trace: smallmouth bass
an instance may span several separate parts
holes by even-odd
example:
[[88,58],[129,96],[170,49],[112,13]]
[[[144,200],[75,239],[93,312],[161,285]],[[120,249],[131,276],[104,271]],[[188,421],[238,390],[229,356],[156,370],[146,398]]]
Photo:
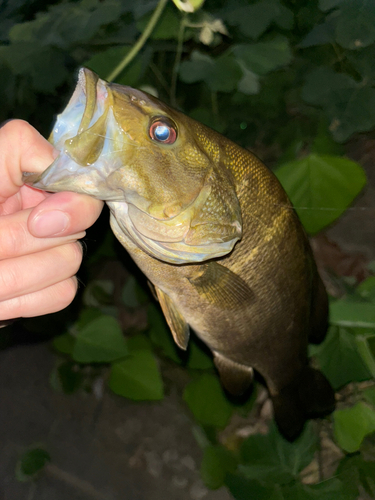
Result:
[[291,441],[298,436],[308,418],[327,414],[334,409],[334,394],[323,374],[308,365],[307,342],[319,343],[324,339],[327,327],[328,304],[325,290],[317,271],[307,237],[285,192],[272,172],[251,153],[210,129],[143,92],[124,86],[105,82],[88,69],[81,69],[76,89],[66,109],[58,117],[50,139],[60,155],[43,174],[25,174],[25,181],[36,188],[53,192],[68,190],[89,195],[107,202],[111,213],[110,224],[116,236],[152,284],[175,341],[181,349],[186,349],[191,328],[210,348],[223,385],[231,394],[240,395],[250,387],[255,369],[264,378],[273,402],[275,418],[281,433]]

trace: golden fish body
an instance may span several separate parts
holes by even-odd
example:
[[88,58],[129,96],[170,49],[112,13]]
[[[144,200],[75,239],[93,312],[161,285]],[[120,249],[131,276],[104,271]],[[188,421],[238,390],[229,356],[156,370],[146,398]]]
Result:
[[231,393],[242,394],[250,384],[254,368],[265,379],[273,401],[276,420],[282,433],[291,440],[300,433],[307,418],[332,411],[334,404],[333,392],[323,375],[308,366],[307,342],[320,342],[324,337],[327,325],[327,297],[317,271],[306,235],[283,189],[274,175],[252,154],[210,129],[144,93],[127,87],[106,83],[87,69],[80,71],[79,83],[67,108],[58,118],[51,140],[62,153],[41,176],[26,179],[37,188],[53,191],[71,190],[107,201],[111,211],[111,226],[116,236],[152,283],[175,340],[182,349],[187,347],[190,327],[211,349],[223,384]]

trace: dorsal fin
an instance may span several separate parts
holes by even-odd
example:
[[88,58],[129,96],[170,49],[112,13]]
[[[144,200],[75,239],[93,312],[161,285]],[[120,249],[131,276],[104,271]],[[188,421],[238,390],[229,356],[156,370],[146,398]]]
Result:
[[186,350],[188,344],[190,332],[189,327],[185,320],[178,310],[171,298],[161,290],[155,286],[156,294],[167,322],[171,330],[174,339],[176,343],[181,349]]

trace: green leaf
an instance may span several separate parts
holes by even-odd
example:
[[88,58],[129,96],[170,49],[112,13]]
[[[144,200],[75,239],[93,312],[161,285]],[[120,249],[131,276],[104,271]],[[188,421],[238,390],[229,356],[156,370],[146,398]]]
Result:
[[264,486],[255,480],[250,480],[241,475],[237,473],[238,474],[227,474],[225,481],[225,483],[228,488],[230,492],[236,500],[280,500],[272,496],[274,492],[275,487],[273,484],[266,486]]
[[347,58],[362,78],[363,81],[372,81],[375,77],[375,68],[373,64],[373,60],[375,59],[375,46],[374,44],[370,46],[363,49],[354,51],[347,54]]
[[226,482],[230,491],[236,500],[242,500],[330,500],[354,500],[357,498],[348,492],[344,486],[343,482],[336,478],[332,478],[315,485],[305,485],[299,482],[289,485],[280,486],[271,482],[267,486],[261,486],[256,480],[247,480],[240,476],[236,475],[228,475]]
[[130,357],[121,361],[113,362],[109,382],[110,389],[117,394],[136,401],[143,400],[159,400],[163,398],[163,384],[158,366],[154,356],[149,350],[138,350],[132,352]]
[[334,425],[334,433],[337,443],[347,452],[352,453],[359,450],[360,447],[365,436],[374,432],[375,432],[375,410],[363,402],[359,402],[350,408],[341,410],[336,410],[333,415]]
[[[165,9],[155,28],[151,34],[151,39],[160,40],[168,40],[170,39],[177,40],[179,35],[180,25],[182,17],[178,10],[171,5],[168,4]],[[151,17],[153,13],[149,13],[137,22],[137,26],[140,32],[143,32]]]
[[321,67],[308,74],[302,92],[302,97],[306,102],[323,107],[330,120],[330,130],[336,140],[340,142],[344,141],[350,137],[353,133],[363,131],[369,130],[375,126],[375,89],[370,86],[358,83],[352,78],[345,74],[337,73],[328,68]]
[[130,353],[132,354],[136,351],[143,350],[147,350],[152,351],[152,345],[148,337],[144,334],[141,333],[127,339],[127,345]]
[[[375,378],[375,350],[373,346],[375,347],[375,331],[371,331],[371,333],[357,333],[355,337],[356,342],[358,351],[367,367],[373,378]],[[358,329],[359,332],[363,329]],[[366,330],[363,331],[366,332]]]
[[179,350],[174,341],[170,330],[159,307],[157,307],[153,304],[150,304],[148,310],[149,338],[153,344],[161,348],[163,354],[177,363],[181,364],[182,359],[178,352]]
[[71,335],[67,333],[54,338],[52,342],[54,348],[58,351],[64,354],[72,354],[74,347],[75,342],[75,338]]
[[38,43],[22,41],[8,46],[0,47],[0,60],[4,61],[11,67],[12,71],[15,75],[28,75],[31,77],[33,88],[41,92],[47,93],[51,93],[66,80],[68,73],[65,64],[65,57],[62,52],[51,47],[41,47]]
[[[124,46],[120,47],[112,47],[95,55],[82,64],[97,73],[101,78],[105,79],[112,71],[125,57],[131,49],[131,46]],[[116,83],[120,82],[130,86],[134,86],[137,84],[141,74],[142,68],[142,58],[139,57],[134,60],[131,63],[121,74],[121,76],[116,78]]]
[[315,485],[306,485],[299,483],[289,486],[284,486],[281,491],[281,495],[275,498],[282,500],[339,500],[354,500],[357,498],[351,492],[346,489],[342,481],[336,478],[331,478]]
[[350,382],[367,380],[371,378],[371,373],[359,353],[357,347],[355,336],[347,329],[340,327],[331,327],[323,343],[319,346],[314,346],[313,353],[317,358],[321,369],[335,390]]
[[302,90],[302,98],[307,102],[311,104],[329,106],[332,101],[339,100],[343,102],[347,101],[353,91],[358,86],[354,79],[347,75],[342,73],[338,73],[329,68],[324,67],[320,67],[308,74],[305,80],[305,83]]
[[261,481],[265,486],[271,482],[282,484],[288,484],[313,460],[317,445],[317,437],[310,422],[299,438],[295,442],[290,443],[283,438],[277,430],[275,424],[271,426],[270,431],[268,435],[255,435],[251,436],[244,441],[241,447],[241,462],[245,465],[240,465],[238,469],[247,479]]
[[231,92],[236,88],[237,84],[241,77],[241,70],[238,64],[231,54],[226,53],[214,59],[197,51],[193,51],[190,60],[182,62],[180,66],[180,76],[183,81],[187,83],[192,83],[204,80],[212,91]]
[[93,307],[86,307],[81,310],[81,311],[78,319],[72,328],[73,332],[77,333],[84,327],[88,324],[96,320],[104,314],[100,311],[100,309]]
[[122,300],[125,305],[130,308],[135,308],[139,306],[140,304],[137,297],[137,283],[134,277],[130,276],[126,282],[123,288],[122,293]]
[[251,5],[241,6],[234,4],[233,8],[229,5],[223,12],[224,19],[230,24],[237,25],[243,34],[254,39],[258,39],[273,22],[284,29],[291,29],[293,25],[293,16],[292,12],[277,0],[261,0]]
[[186,366],[191,369],[204,370],[213,368],[214,364],[212,359],[212,355],[209,353],[208,348],[204,348],[201,342],[197,341],[194,335],[190,339],[187,354],[187,361]]
[[16,476],[18,481],[26,481],[31,479],[39,472],[43,469],[47,462],[51,461],[51,458],[47,451],[41,448],[37,447],[29,450],[24,454],[18,462],[16,468]]
[[71,361],[65,361],[52,371],[50,378],[50,382],[52,387],[56,390],[64,392],[66,394],[72,394],[82,387],[83,380],[83,376],[82,372],[77,364]]
[[118,0],[107,0],[104,3],[97,0],[86,1],[82,0],[78,2],[69,2],[51,6],[48,12],[39,14],[34,20],[17,24],[11,29],[9,35],[11,42],[29,42],[38,41],[40,46],[54,46],[66,49],[74,43],[87,40],[94,36],[100,27],[118,19],[123,10],[127,10]]
[[356,293],[357,293],[364,299],[369,301],[373,303],[375,303],[375,276],[370,276],[365,280],[358,285],[356,289]]
[[[363,390],[362,393],[363,397],[367,400],[366,401],[375,407],[375,386],[373,387],[369,387]],[[375,478],[375,475],[374,476]]]
[[338,218],[352,202],[366,184],[366,176],[361,166],[352,160],[329,155],[312,154],[300,160],[291,161],[276,168],[275,173],[289,196],[307,232],[313,234],[318,232]]
[[203,374],[198,378],[189,383],[185,389],[183,397],[195,417],[201,424],[221,428],[226,426],[232,414],[233,407],[226,398],[224,394],[219,381],[216,376],[209,374]]
[[345,488],[353,494],[356,499],[361,492],[358,486],[362,486],[366,493],[372,497],[375,497],[375,462],[366,460],[360,455],[355,455],[353,456],[347,456],[342,459],[335,473],[335,475],[341,478],[345,486]]
[[200,470],[200,473],[203,481],[206,486],[211,489],[218,489],[224,484],[227,473],[234,473],[236,468],[236,460],[232,453],[222,446],[218,445],[215,446],[211,445],[205,448]]
[[334,38],[337,21],[337,16],[330,16],[325,19],[325,22],[314,26],[312,29],[299,44],[299,48],[305,48],[319,45],[330,44],[334,43]]
[[212,128],[220,133],[224,133],[226,128],[226,123],[225,119],[221,118],[222,117],[216,115],[210,110],[204,107],[199,107],[193,109],[189,114],[190,117]]
[[367,0],[346,0],[341,6],[336,29],[336,41],[343,47],[349,49],[357,49],[361,47],[365,47],[371,44],[375,41],[375,3]]
[[250,44],[237,45],[233,47],[233,52],[237,60],[244,65],[247,70],[258,75],[264,75],[278,68],[286,65],[290,63],[292,59],[292,55],[288,40],[286,37],[280,36],[276,36],[269,41]]
[[128,352],[125,339],[120,326],[117,320],[111,316],[102,315],[97,319],[89,323],[80,330],[76,338],[76,342],[72,354],[74,360],[81,363],[109,362],[126,356]]
[[338,6],[346,0],[319,0],[319,8],[323,11],[331,10],[333,8]]
[[334,302],[330,306],[330,320],[331,324],[346,327],[358,327],[375,329],[375,307],[373,303],[363,302],[357,302],[344,298],[343,298]]

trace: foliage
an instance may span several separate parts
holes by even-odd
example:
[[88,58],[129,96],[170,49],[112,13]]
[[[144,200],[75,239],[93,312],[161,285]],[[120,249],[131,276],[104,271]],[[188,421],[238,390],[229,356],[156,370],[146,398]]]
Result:
[[17,480],[21,482],[25,482],[34,479],[37,475],[51,459],[51,458],[47,451],[40,447],[34,446],[27,450],[22,456],[17,463],[16,468],[16,474]]
[[[63,0],[22,2],[14,0],[0,6],[0,76],[3,95],[0,120],[16,116],[27,119],[47,135],[54,114],[63,107],[71,93],[78,67],[83,65],[116,82],[143,88],[243,145],[266,153],[266,159],[277,166],[276,171],[309,234],[314,234],[336,221],[367,183],[361,166],[343,156],[346,141],[375,128],[375,27],[375,5],[365,0],[322,0],[293,2],[289,0],[196,0],[167,2],[163,0]],[[162,367],[171,363],[188,374],[183,396],[191,418],[199,424],[199,442],[203,449],[201,476],[210,489],[226,486],[236,500],[356,499],[362,489],[374,497],[375,462],[365,455],[366,442],[375,430],[375,390],[371,382],[375,377],[375,276],[371,276],[357,287],[347,286],[347,294],[331,302],[331,328],[324,343],[311,349],[311,353],[336,390],[351,382],[354,387],[350,405],[340,405],[331,418],[334,439],[345,455],[333,477],[306,485],[304,470],[316,461],[319,447],[316,426],[310,423],[296,443],[286,443],[272,424],[268,433],[250,435],[239,444],[236,436],[224,441],[220,434],[233,415],[252,415],[255,396],[242,406],[229,401],[219,383],[209,352],[193,337],[187,353],[177,350],[161,313],[134,277],[130,277],[118,295],[112,280],[97,279],[89,269],[79,318],[66,315],[65,323],[58,321],[60,334],[52,342],[60,358],[51,376],[52,386],[67,393],[92,389],[98,377],[105,379],[113,393],[135,400],[160,400],[166,391]],[[33,477],[50,458],[40,447],[26,453],[17,467],[18,478]],[[108,232],[95,252],[87,258],[90,269],[117,256],[112,236]],[[142,311],[147,315],[147,328],[128,328],[122,319],[124,309],[128,315]],[[370,380],[368,388],[361,390],[361,382]]]

